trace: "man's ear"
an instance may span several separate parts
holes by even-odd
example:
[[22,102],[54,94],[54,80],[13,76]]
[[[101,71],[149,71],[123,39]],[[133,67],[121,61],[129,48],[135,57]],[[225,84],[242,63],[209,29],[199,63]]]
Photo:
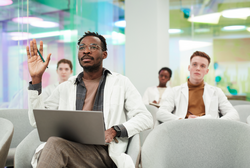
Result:
[[188,71],[190,71],[190,64],[188,67]]
[[209,71],[209,70],[208,68],[206,71],[206,75]]
[[106,59],[108,54],[107,51],[103,51],[103,55],[102,58],[105,59]]
[[71,75],[73,72],[73,70],[71,70]]

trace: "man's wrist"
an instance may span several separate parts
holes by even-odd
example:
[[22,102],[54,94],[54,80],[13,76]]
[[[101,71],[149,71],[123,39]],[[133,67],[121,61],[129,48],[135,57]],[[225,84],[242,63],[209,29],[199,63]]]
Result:
[[112,127],[116,132],[116,136],[114,137],[120,137],[121,133],[121,131],[119,127],[118,126],[114,126]]
[[40,77],[32,77],[31,80],[32,78],[32,84],[34,84],[32,85],[37,84],[42,82],[42,78]]

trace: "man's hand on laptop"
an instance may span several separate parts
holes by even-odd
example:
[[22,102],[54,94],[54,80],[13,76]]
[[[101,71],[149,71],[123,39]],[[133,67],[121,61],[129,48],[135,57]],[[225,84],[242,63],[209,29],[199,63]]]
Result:
[[109,128],[109,129],[105,131],[105,141],[106,143],[110,143],[115,137],[116,136],[116,132],[113,128]]

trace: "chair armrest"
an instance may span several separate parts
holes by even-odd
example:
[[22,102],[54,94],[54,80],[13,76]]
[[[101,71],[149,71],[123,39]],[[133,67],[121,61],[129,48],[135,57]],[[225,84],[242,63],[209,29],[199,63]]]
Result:
[[247,124],[250,124],[250,114],[247,118]]
[[140,138],[139,134],[135,134],[133,137],[129,138],[129,141],[126,153],[131,157],[135,165],[135,167],[138,167],[139,166],[140,158],[141,147],[140,142]]
[[16,149],[15,158],[15,167],[22,168],[32,168],[31,163],[31,161],[36,149],[39,145],[43,143],[43,142],[40,141],[39,136],[37,130],[38,129],[35,129],[29,133],[21,142],[17,147]]

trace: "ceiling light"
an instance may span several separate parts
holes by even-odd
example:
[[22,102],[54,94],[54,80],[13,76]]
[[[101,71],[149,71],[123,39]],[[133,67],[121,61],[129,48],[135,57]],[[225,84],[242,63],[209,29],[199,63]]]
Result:
[[19,37],[31,35],[31,33],[23,32],[10,32],[7,34],[13,37]]
[[210,46],[213,44],[209,42],[198,41],[184,40],[180,40],[179,43],[179,47],[180,51],[183,51],[196,49],[204,47]]
[[189,22],[194,22],[203,23],[214,24],[218,24],[221,14],[222,13],[210,13],[212,14],[207,14],[198,16],[194,16],[188,19]]
[[235,25],[233,26],[226,26],[222,28],[222,31],[232,31],[245,30],[246,28],[246,26],[242,25]]
[[121,20],[116,22],[113,24],[117,27],[124,28],[126,27],[126,21],[125,20]]
[[32,22],[29,24],[35,27],[49,28],[58,27],[59,25],[59,24],[55,22],[45,21],[34,21],[36,22]]
[[14,2],[11,0],[0,0],[0,6],[5,6],[10,5]]
[[53,37],[58,36],[63,36],[71,34],[72,35],[77,35],[78,31],[77,33],[77,30],[63,30],[59,31],[56,31],[43,33],[31,34],[30,34],[26,36],[17,36],[10,38],[15,41],[24,40],[31,39],[36,38],[34,39],[41,38]]
[[112,44],[114,45],[118,45],[125,44],[125,35],[121,33],[113,31],[111,34],[112,40]]
[[206,28],[203,28],[199,29],[195,29],[194,31],[197,33],[201,33],[210,32],[210,29]]
[[30,38],[32,34],[31,33],[23,32],[9,32],[8,35],[11,36],[11,39],[14,40],[16,39],[17,40],[29,39],[29,36]]
[[12,21],[15,22],[19,23],[28,24],[32,22],[43,21],[43,19],[36,17],[20,17],[16,18],[13,18]]
[[239,18],[246,19],[249,15],[250,17],[250,8],[239,8],[237,9],[233,9],[225,10],[222,12],[222,16],[228,18]]
[[170,29],[168,30],[169,34],[175,34],[182,33],[182,30],[180,29]]

